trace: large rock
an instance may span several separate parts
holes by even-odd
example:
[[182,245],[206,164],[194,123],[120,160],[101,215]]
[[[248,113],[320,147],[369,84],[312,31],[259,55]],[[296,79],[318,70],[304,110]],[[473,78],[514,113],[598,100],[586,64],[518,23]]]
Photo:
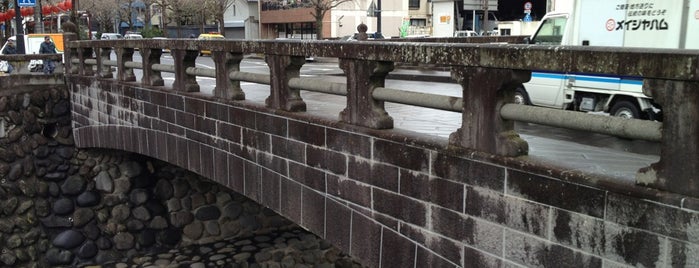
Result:
[[16,213],[19,214],[23,214],[28,210],[33,207],[34,203],[32,200],[26,200],[22,202],[21,202],[16,210]]
[[148,227],[152,229],[159,230],[161,230],[166,228],[169,226],[167,221],[164,217],[160,216],[155,216],[151,221]]
[[100,199],[100,195],[97,193],[93,191],[88,191],[81,194],[77,197],[76,202],[79,207],[90,207],[99,204]]
[[72,222],[66,217],[61,217],[54,215],[50,215],[50,216],[40,219],[41,222],[44,227],[49,228],[63,228],[72,227]]
[[186,196],[189,192],[190,188],[190,186],[187,180],[180,178],[173,180],[174,196],[177,198],[182,198]]
[[138,220],[132,219],[128,221],[127,220],[126,226],[128,231],[132,233],[137,233],[145,228],[145,226],[143,222]]
[[95,188],[98,190],[108,193],[112,193],[114,190],[114,183],[112,179],[107,171],[101,171],[94,177],[95,183]]
[[14,234],[10,236],[5,240],[5,242],[7,247],[11,249],[17,248],[17,247],[21,246],[23,241],[22,237],[18,234]]
[[85,240],[85,236],[81,233],[77,231],[73,230],[66,230],[61,233],[55,237],[52,243],[56,247],[68,250],[72,249],[82,244]]
[[130,233],[124,232],[120,232],[115,235],[113,239],[114,241],[115,246],[117,250],[125,250],[132,249],[134,246],[134,237]]
[[221,215],[221,212],[217,206],[213,205],[209,205],[207,206],[203,206],[197,209],[195,213],[196,219],[197,219],[201,221],[206,221],[218,219]]
[[9,253],[4,253],[0,255],[0,263],[1,261],[3,265],[7,267],[11,267],[14,266],[15,262],[17,261],[17,257],[15,255],[8,252]]
[[16,127],[12,129],[7,133],[7,142],[9,143],[13,143],[19,140],[25,133],[23,128],[19,127]]
[[130,193],[129,198],[132,203],[136,205],[141,205],[145,203],[149,198],[150,195],[146,189],[135,189]]
[[180,212],[175,212],[170,214],[170,221],[173,226],[179,228],[181,228],[192,222],[194,220],[194,216],[188,211],[178,211]]
[[49,264],[52,265],[56,266],[61,265],[67,265],[71,264],[74,257],[73,253],[70,252],[70,251],[57,248],[50,248],[46,253],[46,259]]
[[78,250],[77,254],[80,258],[84,259],[88,259],[93,257],[98,254],[98,249],[95,243],[91,241],[87,241],[86,243],[81,246]]
[[63,146],[56,149],[55,152],[57,154],[62,158],[70,160],[72,157],[74,152],[74,148],[73,147]]
[[223,209],[223,216],[232,219],[237,219],[242,214],[243,210],[244,210],[242,205],[237,202],[231,202],[226,205]]
[[0,147],[0,160],[1,160],[7,163],[11,163],[15,161],[13,160],[16,160],[16,156],[14,152],[11,150],[7,149],[3,147]]
[[168,180],[164,179],[160,179],[156,184],[154,191],[155,197],[159,199],[160,200],[167,200],[173,197],[174,193],[174,189],[173,186]]
[[107,250],[112,248],[112,243],[108,238],[104,237],[99,237],[95,242],[95,243],[100,250]]
[[203,224],[199,221],[195,221],[191,223],[184,227],[183,232],[186,237],[192,240],[196,240],[202,237],[203,231]]
[[53,207],[52,209],[55,214],[60,215],[66,215],[72,213],[74,210],[74,204],[72,199],[68,198],[61,198],[54,202]]
[[2,209],[5,215],[12,215],[17,207],[19,202],[18,198],[14,196],[3,202],[2,203]]
[[91,240],[95,240],[99,238],[101,233],[100,229],[95,222],[96,221],[93,221],[84,226],[82,230],[84,235],[86,235],[87,238]]
[[54,105],[52,110],[53,116],[59,116],[66,115],[70,110],[70,103],[66,101],[60,101]]
[[88,208],[78,208],[73,215],[73,223],[75,227],[82,227],[93,219],[95,214],[94,213],[92,209]]
[[122,204],[114,207],[111,212],[112,218],[114,221],[118,222],[122,222],[126,220],[129,216],[130,214],[130,210],[128,206],[129,205]]
[[20,163],[16,163],[12,165],[11,164],[10,170],[7,176],[7,180],[8,179],[11,181],[15,181],[21,177],[23,172],[23,165]]
[[119,165],[119,169],[123,175],[130,178],[141,174],[142,170],[142,166],[137,162],[133,161],[125,161]]
[[86,184],[85,180],[82,177],[78,176],[70,176],[65,180],[61,186],[61,192],[66,195],[76,195],[81,193],[85,190]]
[[143,221],[147,221],[151,219],[151,215],[148,209],[143,206],[140,206],[133,209],[132,212],[133,217],[139,220]]

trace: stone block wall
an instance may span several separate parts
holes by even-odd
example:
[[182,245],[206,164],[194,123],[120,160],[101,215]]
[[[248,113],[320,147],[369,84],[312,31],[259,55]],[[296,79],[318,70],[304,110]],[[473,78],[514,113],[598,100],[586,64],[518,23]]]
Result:
[[111,148],[135,152],[176,164],[212,179],[272,209],[324,238],[370,267],[594,267],[659,266],[688,267],[699,266],[699,217],[697,200],[632,185],[550,168],[525,158],[500,158],[446,147],[446,143],[391,130],[375,131],[332,122],[308,113],[296,114],[271,110],[252,103],[223,101],[194,94],[113,84],[93,85],[74,83],[72,100],[77,144],[81,147]]
[[[138,257],[206,244],[239,239],[256,241],[261,235],[277,240],[271,233],[286,237],[279,243],[289,244],[288,249],[270,241],[267,249],[259,244],[250,244],[243,254],[227,256],[223,254],[193,263],[211,264],[228,261],[231,266],[235,263],[327,265],[336,264],[340,267],[360,267],[357,263],[315,236],[310,236],[293,223],[259,204],[212,181],[164,162],[125,152],[95,149],[76,149],[72,135],[70,94],[65,85],[40,89],[15,89],[10,92],[0,90],[0,250],[0,267],[75,267],[89,265],[113,265],[121,262],[148,267],[150,257]],[[176,264],[174,260],[158,260]],[[178,260],[183,266],[186,260]]]

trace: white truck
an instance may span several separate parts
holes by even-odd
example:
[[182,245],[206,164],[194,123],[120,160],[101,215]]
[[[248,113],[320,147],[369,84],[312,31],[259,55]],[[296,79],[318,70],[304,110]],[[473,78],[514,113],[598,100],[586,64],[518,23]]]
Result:
[[[699,0],[573,0],[564,2],[555,11],[546,15],[542,20],[537,30],[526,42],[530,44],[584,46],[643,47],[650,48],[699,49]],[[562,109],[591,112],[604,112],[619,117],[655,120],[662,120],[661,108],[642,92],[642,77],[605,76],[581,73],[564,73],[538,72],[534,70],[530,82],[524,84],[516,90],[515,103],[527,104]]]

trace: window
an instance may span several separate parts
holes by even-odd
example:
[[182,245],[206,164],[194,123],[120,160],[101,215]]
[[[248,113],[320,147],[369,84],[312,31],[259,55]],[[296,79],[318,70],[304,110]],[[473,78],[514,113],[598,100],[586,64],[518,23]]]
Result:
[[554,18],[549,18],[543,21],[539,29],[535,35],[532,43],[538,44],[553,45],[560,45],[562,41],[563,35],[567,21],[567,17],[552,17]]
[[420,7],[420,0],[409,0],[409,8],[412,9],[419,9]]
[[410,19],[410,25],[413,26],[426,26],[426,19]]

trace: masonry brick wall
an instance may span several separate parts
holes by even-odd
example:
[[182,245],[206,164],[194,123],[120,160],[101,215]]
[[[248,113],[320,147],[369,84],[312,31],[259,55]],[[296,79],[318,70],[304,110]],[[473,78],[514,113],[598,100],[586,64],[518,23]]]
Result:
[[444,148],[444,144],[424,141],[389,131],[377,132],[325,121],[305,115],[283,113],[243,102],[226,102],[198,95],[104,83],[81,84],[73,80],[72,87],[74,131],[77,146],[119,149],[146,155],[186,168],[227,186],[272,209],[326,239],[371,267],[550,267],[699,266],[699,216],[695,199],[643,189],[630,185],[621,187],[512,159],[495,159]]

